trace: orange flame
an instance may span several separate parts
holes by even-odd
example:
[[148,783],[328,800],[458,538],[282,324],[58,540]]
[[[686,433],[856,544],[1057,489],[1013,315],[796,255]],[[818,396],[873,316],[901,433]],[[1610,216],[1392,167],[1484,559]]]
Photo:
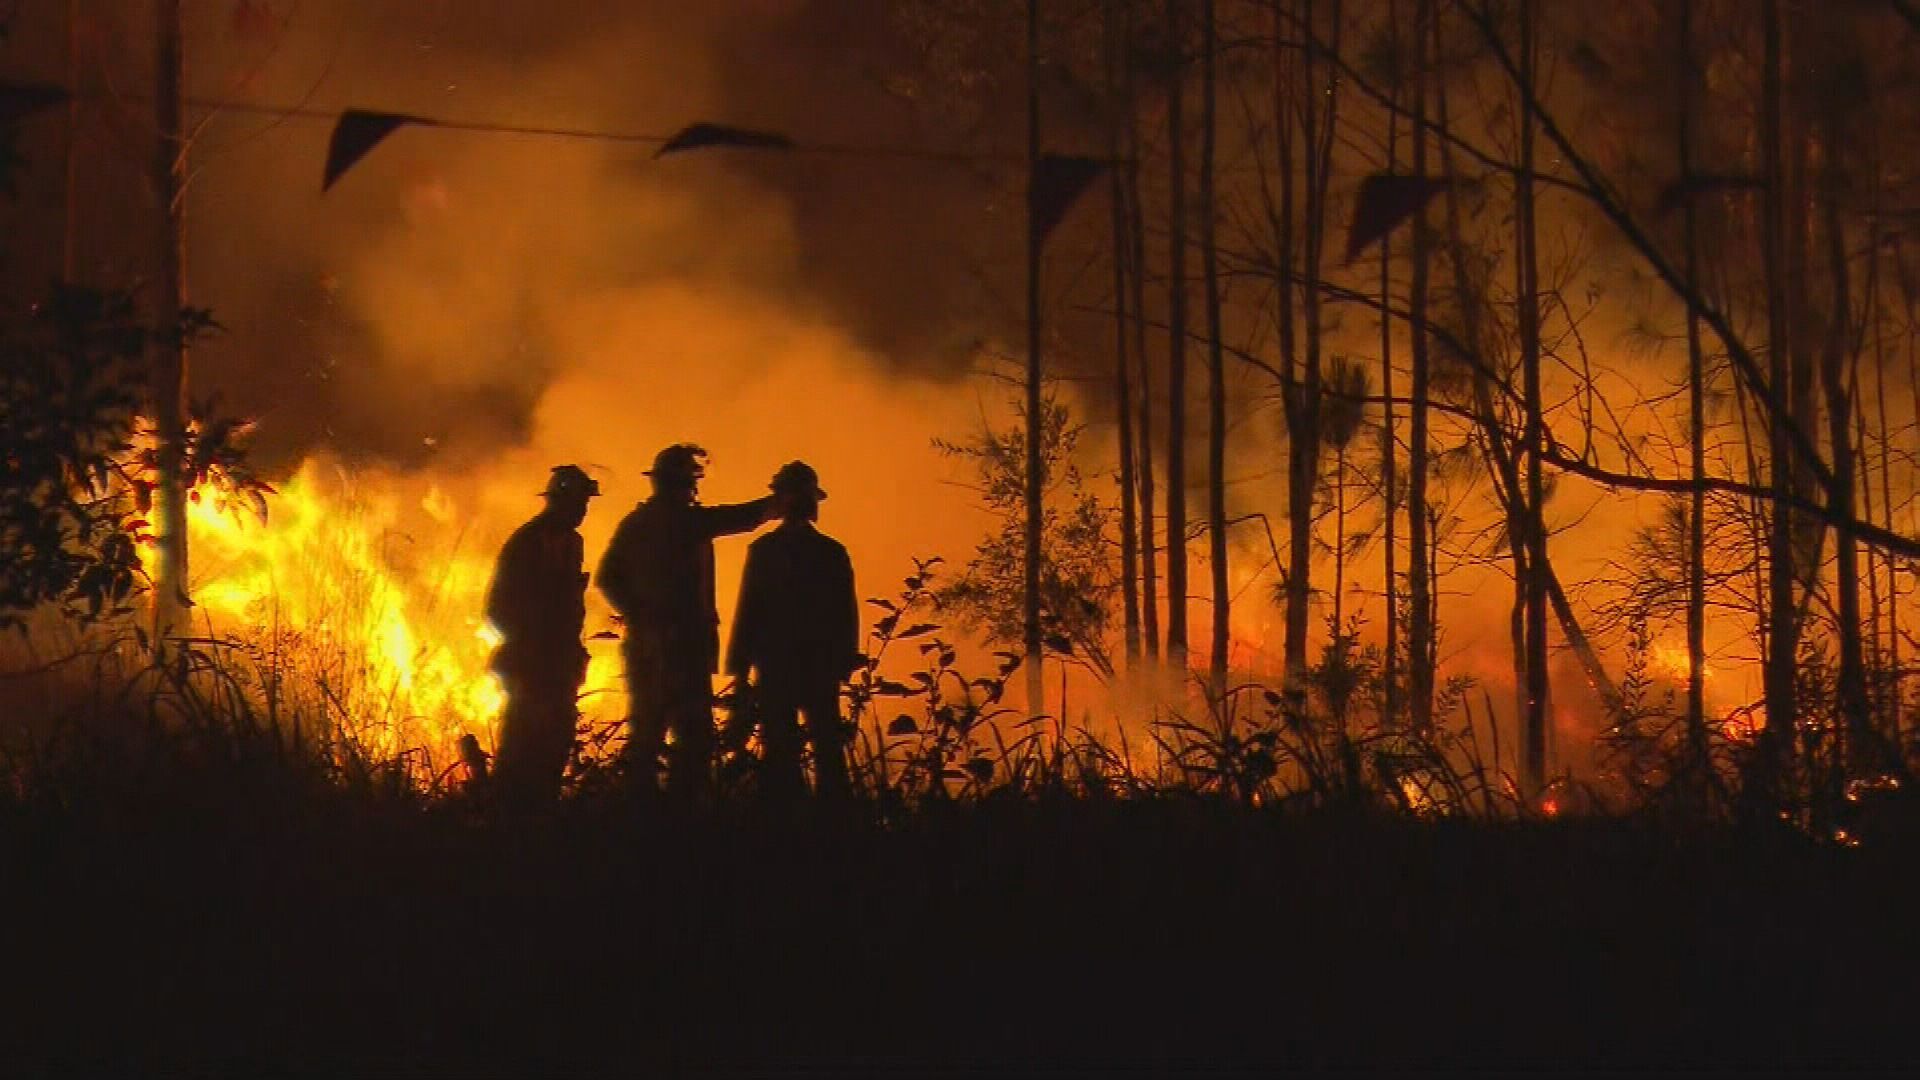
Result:
[[[298,670],[318,697],[305,703],[326,712],[333,728],[380,756],[423,750],[431,761],[452,761],[459,736],[471,733],[490,746],[505,697],[487,662],[500,637],[482,615],[492,568],[491,548],[469,541],[453,498],[433,485],[414,498],[403,493],[405,484],[374,484],[309,461],[279,489],[264,523],[238,500],[216,492],[191,504],[189,514],[194,572],[192,593],[199,629],[255,646],[283,671]],[[596,656],[589,668],[588,689],[611,689],[619,675],[611,657]]]

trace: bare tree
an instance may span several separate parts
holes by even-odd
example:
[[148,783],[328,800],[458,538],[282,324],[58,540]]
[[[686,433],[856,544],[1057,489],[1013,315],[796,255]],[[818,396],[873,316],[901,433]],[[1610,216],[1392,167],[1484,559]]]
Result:
[[1344,602],[1346,561],[1353,540],[1348,531],[1348,478],[1352,467],[1349,458],[1350,448],[1366,421],[1366,404],[1373,396],[1372,380],[1366,368],[1344,357],[1335,356],[1327,371],[1328,390],[1323,431],[1324,440],[1334,454],[1333,489],[1335,528],[1331,550],[1334,560],[1334,576],[1332,592],[1332,623],[1337,632],[1344,633],[1346,624]]
[[1129,277],[1140,269],[1131,264],[1132,245],[1129,227],[1127,175],[1118,164],[1127,153],[1125,129],[1131,104],[1121,88],[1126,79],[1121,70],[1128,62],[1128,27],[1122,25],[1123,0],[1108,0],[1103,6],[1103,49],[1109,110],[1108,129],[1109,158],[1114,162],[1109,174],[1113,252],[1112,261],[1115,310],[1114,369],[1118,442],[1123,595],[1124,656],[1130,665],[1140,653],[1139,547],[1136,517],[1135,451],[1133,443],[1132,377],[1128,345],[1131,337]]
[[[1126,173],[1128,226],[1132,268],[1133,352],[1138,365],[1138,491],[1142,635],[1146,657],[1157,660],[1161,646],[1155,490],[1153,424],[1153,367],[1147,339],[1146,285],[1147,269],[1145,216],[1141,192],[1141,146],[1135,73],[1131,59],[1123,59],[1121,69],[1122,91],[1126,121],[1127,155]],[[1126,42],[1133,39],[1132,4],[1127,3]]]
[[1531,791],[1538,792],[1544,785],[1548,764],[1548,711],[1546,545],[1541,451],[1545,433],[1541,389],[1540,315],[1534,180],[1536,17],[1534,0],[1520,0],[1518,13],[1521,98],[1518,168],[1515,175],[1516,201],[1516,298],[1525,404],[1525,496],[1520,519],[1525,531],[1513,541],[1527,544],[1524,582],[1526,677],[1523,772]]
[[1768,611],[1764,676],[1767,723],[1762,738],[1761,798],[1773,798],[1791,748],[1792,725],[1797,712],[1798,624],[1795,611],[1795,587],[1793,443],[1788,433],[1792,420],[1783,404],[1790,377],[1787,265],[1784,238],[1787,228],[1786,171],[1783,166],[1781,0],[1766,0],[1763,10],[1762,120],[1761,131],[1764,185],[1763,256],[1768,312],[1769,363],[1766,391],[1774,399],[1767,410],[1771,497],[1768,542]]
[[[1380,239],[1379,284],[1382,305],[1379,320],[1382,412],[1380,424],[1380,470],[1382,490],[1383,570],[1382,580],[1385,611],[1383,674],[1385,720],[1389,726],[1397,722],[1401,712],[1400,695],[1399,585],[1396,574],[1398,497],[1397,482],[1396,408],[1394,400],[1393,321],[1388,309],[1392,290],[1392,231]],[[1383,114],[1385,129],[1385,173],[1392,176],[1398,166],[1397,153],[1399,79],[1393,80]],[[1386,33],[1388,50],[1397,65],[1399,58],[1399,8],[1396,0],[1388,0]]]
[[[1694,483],[1689,495],[1687,585],[1688,699],[1686,721],[1687,766],[1695,783],[1704,784],[1709,766],[1705,715],[1706,503],[1706,374],[1697,316],[1689,303],[1685,321],[1688,356],[1688,389],[1690,470]],[[1690,191],[1693,177],[1693,128],[1694,88],[1698,80],[1692,52],[1694,0],[1679,0],[1676,76],[1678,89],[1677,138],[1680,181]],[[1684,273],[1690,288],[1699,289],[1699,243],[1696,201],[1690,194],[1683,202]]]
[[[1338,57],[1342,18],[1339,0],[1329,0],[1326,19],[1329,29],[1323,56],[1319,27],[1322,18],[1314,0],[1302,0],[1297,17],[1301,29],[1300,78],[1283,82],[1292,100],[1280,103],[1283,111],[1298,113],[1299,171],[1304,181],[1299,218],[1299,342],[1304,348],[1296,355],[1292,333],[1283,334],[1282,395],[1288,434],[1287,485],[1289,536],[1287,577],[1285,585],[1285,662],[1290,672],[1305,669],[1309,634],[1315,500],[1321,483],[1324,442],[1322,429],[1324,328],[1321,281],[1333,149],[1339,102]],[[1283,197],[1282,267],[1289,278],[1294,255],[1292,199]],[[1282,186],[1288,186],[1295,167],[1291,124],[1281,122]]]
[[160,554],[154,593],[156,639],[163,639],[173,630],[188,605],[189,542],[186,509],[186,464],[188,356],[183,326],[185,291],[183,210],[186,175],[186,142],[182,122],[182,73],[183,55],[180,0],[155,0],[156,40],[156,104],[157,134],[151,171],[158,211],[156,240],[159,258],[157,320],[160,330],[154,350],[152,403],[157,439],[158,484],[155,496],[161,524],[156,537]]
[[1230,595],[1225,497],[1226,417],[1218,252],[1216,231],[1218,211],[1215,187],[1215,164],[1218,122],[1216,96],[1216,0],[1202,0],[1202,147],[1200,167],[1201,239],[1208,346],[1208,518],[1212,605],[1208,688],[1216,701],[1225,694],[1230,636]]
[[[1024,640],[1026,663],[1027,708],[1031,715],[1045,710],[1043,667],[1044,657],[1041,618],[1041,537],[1044,513],[1043,504],[1046,479],[1040,437],[1042,417],[1041,234],[1033,222],[1029,221],[1027,244],[1027,314],[1028,348],[1024,412],[1027,432],[1025,475]],[[1028,183],[1036,183],[1040,156],[1039,36],[1040,0],[1028,0],[1027,51]]]
[[1183,0],[1167,0],[1165,9],[1169,50],[1173,59],[1168,92],[1167,120],[1169,168],[1169,251],[1168,314],[1169,340],[1167,464],[1167,655],[1174,664],[1184,671],[1188,652],[1187,599],[1185,422],[1186,396],[1186,218],[1183,101],[1185,90],[1185,29],[1182,14]]
[[[1408,661],[1411,723],[1415,731],[1426,732],[1432,728],[1436,655],[1430,565],[1432,548],[1428,515],[1430,344],[1428,320],[1431,236],[1424,213],[1416,213],[1411,228],[1409,318],[1411,338],[1411,381],[1408,504],[1409,525],[1408,616]],[[1424,177],[1428,169],[1427,91],[1431,42],[1438,35],[1433,0],[1416,0],[1411,163],[1414,175]]]
[[1826,53],[1821,69],[1828,72],[1820,84],[1823,162],[1821,198],[1830,277],[1826,343],[1821,355],[1820,372],[1826,404],[1833,480],[1827,489],[1836,542],[1837,635],[1839,646],[1838,704],[1850,761],[1864,762],[1872,736],[1869,720],[1863,641],[1858,541],[1851,524],[1855,517],[1856,459],[1853,447],[1853,402],[1848,377],[1853,348],[1853,325],[1847,232],[1840,208],[1847,180],[1849,144],[1848,115],[1862,105],[1845,92],[1854,82],[1833,72],[1832,64],[1861,63],[1841,45],[1847,21],[1842,17],[1825,27],[1819,36]]

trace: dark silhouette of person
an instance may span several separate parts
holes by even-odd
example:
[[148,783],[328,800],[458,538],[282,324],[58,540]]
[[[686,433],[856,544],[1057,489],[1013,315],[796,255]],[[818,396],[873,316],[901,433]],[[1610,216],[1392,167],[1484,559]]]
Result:
[[629,762],[643,788],[657,785],[658,759],[667,732],[673,735],[668,789],[700,799],[710,792],[714,738],[712,676],[718,671],[719,649],[713,542],[718,537],[751,531],[770,518],[774,500],[766,497],[742,504],[707,506],[696,501],[707,452],[694,444],[677,444],[659,451],[649,472],[654,492],[622,520],[600,564],[595,582],[625,623],[623,648],[629,697]]
[[556,798],[576,732],[578,689],[584,678],[589,655],[581,643],[587,575],[583,571],[583,543],[577,529],[586,516],[589,499],[599,494],[598,483],[576,465],[555,466],[544,493],[545,509],[510,535],[498,558],[486,602],[486,615],[503,640],[491,658],[491,667],[501,678],[507,696],[494,776],[504,800],[522,804]]
[[[773,798],[790,797],[805,790],[801,753],[803,742],[811,749],[819,794],[825,798],[844,798],[850,787],[840,709],[840,686],[859,663],[861,626],[851,561],[845,547],[815,528],[820,502],[826,498],[813,468],[798,460],[781,468],[771,483],[782,524],[750,545],[727,656],[726,671],[744,683],[751,673],[762,737],[764,790]],[[804,734],[798,723],[805,716]]]

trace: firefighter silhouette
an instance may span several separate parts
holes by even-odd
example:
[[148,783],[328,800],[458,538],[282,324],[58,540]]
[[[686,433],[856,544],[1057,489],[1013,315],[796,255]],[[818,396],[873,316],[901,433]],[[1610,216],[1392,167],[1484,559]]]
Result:
[[697,502],[699,482],[704,478],[706,450],[691,444],[677,444],[660,450],[649,472],[654,492],[622,520],[599,566],[596,583],[626,625],[623,649],[629,698],[629,762],[643,788],[655,787],[661,747],[669,731],[673,740],[667,787],[682,794],[703,798],[711,791],[714,738],[712,677],[718,670],[719,649],[713,543],[717,537],[752,531],[769,518],[773,503],[771,496],[742,504],[707,506]]
[[816,528],[819,504],[826,496],[812,467],[796,460],[780,469],[770,484],[782,524],[750,545],[727,656],[726,670],[744,684],[749,676],[763,745],[763,788],[771,797],[789,797],[805,790],[801,756],[803,744],[811,749],[819,795],[830,798],[844,797],[850,788],[840,707],[840,685],[858,664],[861,630],[851,562],[845,547]]
[[557,796],[575,735],[577,691],[585,676],[588,655],[581,642],[587,576],[583,571],[583,545],[577,529],[586,516],[589,499],[599,494],[598,483],[576,465],[555,466],[543,494],[546,508],[512,534],[499,555],[486,601],[486,616],[503,639],[491,659],[491,667],[501,678],[506,694],[496,765],[496,782],[505,799],[521,802],[549,800]]

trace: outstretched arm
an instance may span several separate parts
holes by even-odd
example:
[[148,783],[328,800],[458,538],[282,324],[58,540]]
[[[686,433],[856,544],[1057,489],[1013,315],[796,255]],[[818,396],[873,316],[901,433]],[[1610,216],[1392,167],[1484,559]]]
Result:
[[697,507],[706,535],[713,537],[732,535],[752,531],[768,520],[772,512],[773,497],[768,496],[745,503]]

